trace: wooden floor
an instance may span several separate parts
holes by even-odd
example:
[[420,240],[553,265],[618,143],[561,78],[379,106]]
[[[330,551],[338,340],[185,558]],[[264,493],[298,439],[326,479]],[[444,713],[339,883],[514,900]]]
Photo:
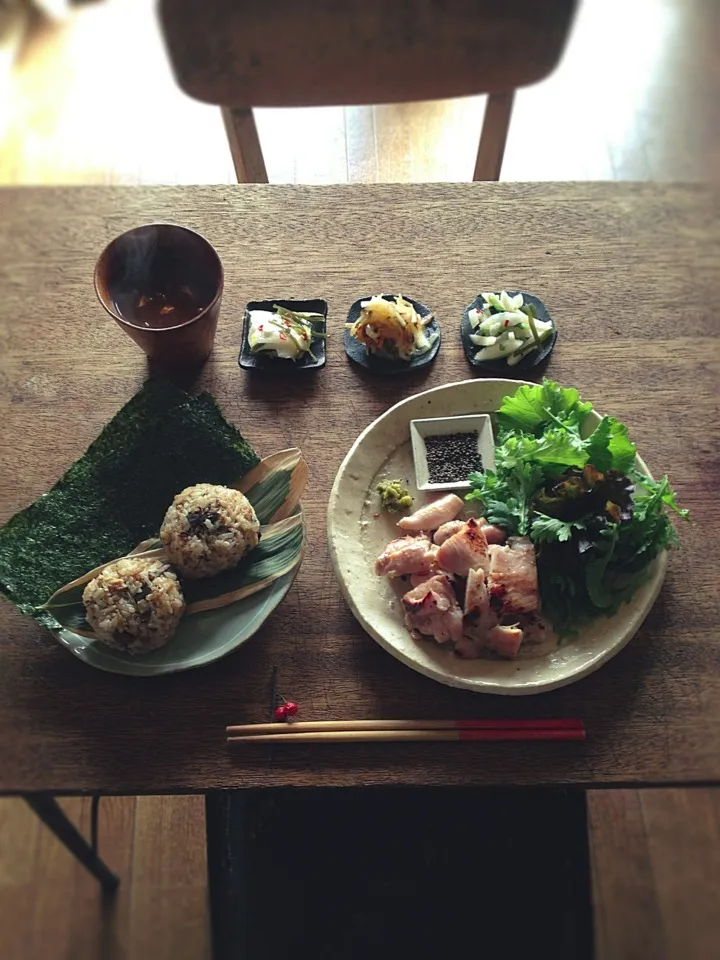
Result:
[[[99,815],[99,845],[103,858],[122,880],[115,898],[105,902],[98,884],[77,862],[19,798],[0,800],[0,957],[5,960],[203,960],[210,956],[209,916],[207,894],[204,818],[204,799],[197,797],[102,798]],[[90,800],[75,798],[61,801],[63,807],[85,835],[89,835]]]
[[[720,24],[720,4],[711,0],[583,0],[561,67],[547,81],[518,93],[501,178],[512,180],[620,179],[718,179],[720,175],[720,59],[716,55]],[[212,183],[235,182],[219,110],[184,97],[173,82],[153,13],[154,0],[104,0],[78,8],[66,23],[35,29],[14,72],[7,77],[0,45],[0,183]],[[270,182],[317,183],[452,180],[471,179],[485,99],[477,98],[390,106],[256,111]]]
[[720,954],[720,788],[695,788],[677,789],[591,791],[588,795],[588,809],[596,953],[595,960],[710,960]]
[[[720,4],[715,0],[584,0],[563,62],[552,78],[518,96],[501,178],[512,180],[615,179],[720,180]],[[232,183],[235,177],[218,110],[183,97],[172,80],[152,12],[154,0],[107,0],[79,8],[64,25],[34,25],[19,62],[10,68],[19,23],[0,42],[0,184],[59,183]],[[123,879],[114,907],[104,905],[97,886],[18,799],[0,800],[0,959],[5,960],[84,960],[88,957],[201,959],[209,955],[204,849],[204,811],[200,798],[106,798],[101,805],[100,842],[103,855]],[[717,831],[718,804],[693,791],[644,793],[627,791],[590,796],[595,891],[599,906],[598,957],[647,958],[645,934],[635,931],[633,909],[640,909],[650,943],[657,943],[658,910],[670,910],[669,933],[657,960],[711,956],[709,940],[688,947],[687,931],[709,921],[719,905],[707,894],[696,897],[677,885],[680,876],[697,885],[703,877],[672,867],[681,864],[686,832],[699,822]],[[396,106],[258,111],[258,124],[271,182],[323,183],[470,179],[485,101],[480,98]],[[614,867],[629,847],[622,841],[612,848],[613,830],[634,850],[635,862],[662,862],[648,889],[641,869],[636,886],[624,884]],[[89,800],[62,801],[75,821],[88,830]],[[698,860],[718,889],[717,861]],[[688,820],[688,806],[705,811]],[[636,897],[646,890],[645,906]]]

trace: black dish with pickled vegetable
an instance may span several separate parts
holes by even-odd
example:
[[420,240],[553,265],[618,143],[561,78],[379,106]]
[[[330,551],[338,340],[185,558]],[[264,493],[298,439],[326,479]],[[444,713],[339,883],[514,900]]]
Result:
[[[416,370],[426,366],[435,359],[441,344],[440,329],[432,311],[424,304],[406,295],[382,294],[360,298],[350,306],[344,336],[344,348],[350,360],[372,372],[381,375],[392,375]],[[377,301],[386,301],[391,307],[379,311],[374,308],[385,306]],[[396,316],[398,306],[403,319]]]
[[[272,299],[261,301],[251,301],[246,306],[243,319],[242,339],[238,362],[241,367],[248,370],[283,371],[318,369],[326,364],[326,325],[328,309],[327,301],[322,299],[302,300]],[[264,343],[257,343],[257,331],[263,327],[273,336]],[[259,312],[263,314],[260,324],[253,324],[253,314],[257,318]],[[274,346],[282,350],[287,346],[286,355],[281,355]]]
[[[536,327],[537,338],[541,341],[538,346],[535,336],[529,338],[524,342],[520,359],[509,363],[506,355],[490,359],[478,359],[478,353],[483,351],[484,345],[473,342],[472,337],[478,335],[478,327],[473,325],[472,318],[475,311],[481,312],[488,304],[485,293],[477,296],[465,309],[461,323],[461,339],[467,360],[474,367],[487,373],[509,377],[526,372],[541,365],[547,360],[555,345],[558,334],[557,329],[544,303],[538,297],[523,291],[501,291],[512,299],[522,295],[522,309],[526,316],[527,327],[523,334],[532,334],[532,326]],[[538,330],[535,321],[540,321],[540,327],[551,324],[552,329]],[[492,313],[501,314],[500,306],[492,308]],[[488,344],[491,349],[496,345]]]

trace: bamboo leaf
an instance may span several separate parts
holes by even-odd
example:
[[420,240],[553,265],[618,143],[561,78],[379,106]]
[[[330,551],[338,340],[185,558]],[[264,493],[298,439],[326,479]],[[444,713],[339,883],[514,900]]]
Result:
[[283,567],[277,568],[273,574],[269,575],[263,579],[235,591],[202,601],[195,602],[186,608],[186,615],[190,615],[207,610],[219,608],[229,605],[263,590],[276,580],[293,570],[301,561],[303,554],[303,548]]
[[[281,519],[280,512],[290,513],[298,501],[297,486],[302,480],[303,472],[301,467],[294,489],[292,483],[293,475],[301,461],[301,452],[297,447],[274,454],[263,460],[240,480],[236,487],[248,497],[262,525],[276,518]],[[296,501],[288,509],[282,510],[291,495]]]
[[[57,607],[71,606],[76,602],[82,602],[82,595],[85,585],[112,563],[125,557],[121,557],[100,565],[82,576],[61,587],[42,605],[35,609],[42,611],[48,611],[54,614]],[[148,540],[140,544],[129,555],[137,558],[156,559],[165,559],[165,553],[162,547],[141,551],[140,547],[146,544],[157,544],[158,540]]]
[[281,535],[302,525],[304,521],[302,512],[299,509],[293,515],[275,522],[265,525],[260,528],[260,540],[266,542],[273,537]]
[[233,486],[247,495],[248,491],[259,482],[265,479],[276,470],[292,471],[301,458],[301,450],[295,447],[286,449],[275,453],[263,459],[237,482]]
[[[262,537],[257,547],[235,568],[206,579],[184,582],[184,591],[188,607],[193,607],[193,613],[197,610],[196,603],[212,601],[214,606],[221,606],[235,601],[237,592],[268,578],[276,579],[283,575],[299,561],[305,537],[303,515],[299,513],[275,526],[271,535]],[[225,602],[219,602],[223,597]]]
[[134,549],[129,552],[128,556],[135,556],[144,553],[145,551],[157,548],[161,548],[162,544],[157,537],[151,537],[138,544]]
[[[305,536],[303,514],[298,510],[291,516],[262,527],[260,543],[237,567],[211,578],[183,581],[183,591],[187,603],[186,616],[226,606],[259,592],[295,568],[302,559]],[[106,564],[93,570],[57,591],[40,610],[51,615],[59,625],[89,639],[97,639],[87,623],[82,598],[85,585],[104,568]],[[134,556],[164,557],[164,550],[156,548]]]
[[309,474],[309,469],[306,461],[302,458],[297,464],[291,474],[289,488],[285,500],[276,512],[271,516],[271,522],[278,521],[290,516],[298,505],[307,485]]
[[[208,579],[182,581],[187,605],[186,614],[192,614],[228,605],[262,590],[275,580],[291,571],[301,561],[305,535],[303,516],[298,504],[308,481],[308,467],[297,447],[268,456],[242,478],[236,488],[246,493],[262,524],[259,545],[235,568]],[[90,639],[95,638],[86,621],[82,597],[85,586],[113,561],[108,561],[58,589],[42,607],[36,608],[36,613],[52,617],[62,626]],[[167,560],[163,545],[156,536],[141,541],[127,556]]]
[[51,606],[46,605],[39,609],[53,617],[56,625],[68,629],[77,634],[90,639],[97,639],[86,620],[84,606],[82,602],[82,587],[76,587],[67,594],[64,602]]

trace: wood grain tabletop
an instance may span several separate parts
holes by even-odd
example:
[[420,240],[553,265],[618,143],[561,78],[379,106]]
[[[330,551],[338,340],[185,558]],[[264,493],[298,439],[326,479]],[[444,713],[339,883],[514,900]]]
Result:
[[[0,791],[160,793],[244,786],[398,784],[654,784],[720,782],[720,500],[717,495],[719,460],[720,191],[703,185],[505,184],[314,187],[50,188],[0,191],[0,523],[51,487],[148,375],[144,356],[99,307],[91,285],[94,263],[104,245],[119,232],[143,222],[166,220],[197,228],[216,246],[225,266],[226,283],[216,348],[193,386],[211,391],[261,455],[298,443],[312,471],[306,505],[310,547],[292,591],[253,639],[222,661],[188,673],[158,678],[129,678],[100,673],[74,658],[37,624],[0,601]],[[333,578],[325,535],[325,511],[332,480],[355,436],[390,405],[419,390],[477,375],[465,362],[457,332],[463,307],[483,289],[528,289],[544,299],[561,333],[547,373],[626,422],[652,472],[667,472],[694,521],[681,527],[682,550],[672,557],[663,591],[642,629],[623,651],[594,675],[561,690],[528,699],[482,696],[447,688],[409,670],[383,651],[355,622]],[[322,745],[276,748],[272,760],[259,748],[227,749],[224,725],[267,719],[272,666],[278,665],[280,691],[300,703],[303,718],[582,716],[589,732],[586,744],[514,744]],[[402,291],[432,306],[444,329],[443,345],[435,364],[409,376],[376,380],[349,364],[341,347],[345,310],[357,297],[381,291]],[[328,363],[314,376],[261,379],[238,369],[237,355],[244,302],[272,297],[325,298],[329,301]]]

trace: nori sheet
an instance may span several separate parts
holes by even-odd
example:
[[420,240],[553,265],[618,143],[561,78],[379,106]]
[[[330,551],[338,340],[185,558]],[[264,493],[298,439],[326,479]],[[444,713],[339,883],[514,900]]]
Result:
[[195,398],[165,380],[151,380],[118,412],[84,454],[49,491],[29,507],[13,516],[0,531],[0,591],[23,611],[49,624],[49,618],[34,609],[45,602],[55,590],[91,569],[131,550],[142,540],[157,533],[165,513],[175,495],[186,486],[201,482],[233,484],[260,460],[236,428],[226,421],[212,395],[205,393]]

